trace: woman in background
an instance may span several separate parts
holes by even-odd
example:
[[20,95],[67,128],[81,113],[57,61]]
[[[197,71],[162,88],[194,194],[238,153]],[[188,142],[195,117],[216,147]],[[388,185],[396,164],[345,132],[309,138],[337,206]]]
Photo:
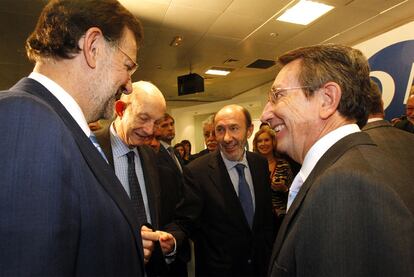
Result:
[[287,200],[288,196],[289,188],[293,180],[293,175],[291,167],[287,159],[283,158],[276,150],[277,143],[275,133],[272,129],[266,128],[261,128],[255,135],[253,142],[253,151],[267,158],[269,167],[272,196],[272,201],[273,211],[277,219],[278,225],[280,223],[286,213]]

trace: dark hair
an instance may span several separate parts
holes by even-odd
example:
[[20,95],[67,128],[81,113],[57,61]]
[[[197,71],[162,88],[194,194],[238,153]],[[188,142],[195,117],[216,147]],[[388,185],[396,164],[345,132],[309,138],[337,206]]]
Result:
[[41,13],[34,31],[28,38],[26,42],[26,49],[29,59],[35,61],[42,57],[49,57],[57,59],[69,59],[74,57],[81,50],[78,45],[79,40],[89,28],[96,27],[100,29],[107,40],[118,43],[123,34],[125,27],[133,31],[138,47],[143,37],[142,26],[136,17],[134,16],[116,0],[51,0],[45,7]]
[[298,80],[301,86],[307,86],[304,90],[308,97],[312,96],[314,92],[328,82],[335,82],[340,86],[342,93],[338,109],[339,113],[346,118],[355,120],[360,127],[366,124],[368,116],[367,104],[369,103],[370,80],[369,75],[370,69],[367,61],[361,51],[347,46],[332,44],[325,44],[299,48],[288,52],[278,58],[278,64],[285,65],[295,60],[299,59],[301,63],[301,72],[299,73]]
[[175,123],[175,121],[173,117],[171,115],[167,113],[165,113],[164,116],[160,122],[163,121],[168,120],[166,119],[170,119],[174,122],[172,123]]
[[182,140],[180,143],[184,145],[187,144],[189,147],[189,151],[191,154],[191,142],[188,140]]
[[383,103],[382,99],[382,95],[378,86],[373,80],[370,81],[371,85],[371,88],[369,96],[369,101],[370,99],[368,111],[370,115],[379,114],[384,115]]

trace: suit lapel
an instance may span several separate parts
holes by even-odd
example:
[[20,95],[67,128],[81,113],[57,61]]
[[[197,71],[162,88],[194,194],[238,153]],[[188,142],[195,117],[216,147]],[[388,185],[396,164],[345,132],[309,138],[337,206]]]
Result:
[[154,162],[154,159],[152,159],[147,151],[145,151],[144,146],[138,146],[137,149],[138,150],[144,177],[146,190],[147,192],[148,203],[150,211],[152,225],[157,229],[161,228],[160,227],[159,209],[160,205],[160,181],[158,177],[158,172],[154,171],[157,168]]
[[375,145],[370,138],[369,135],[363,132],[359,132],[357,133],[351,134],[343,138],[333,145],[321,158],[317,163],[304,183],[301,188],[284,219],[280,228],[273,248],[269,272],[271,272],[274,262],[283,244],[283,242],[289,230],[291,224],[298,212],[308,192],[317,178],[328,168],[340,158],[349,149],[358,145]]
[[110,124],[102,129],[95,132],[98,142],[100,145],[104,153],[108,160],[109,164],[113,167],[114,167],[113,155],[112,151],[110,135],[110,127],[112,123],[112,121]]
[[265,209],[263,206],[264,202],[259,200],[263,199],[267,199],[266,198],[263,194],[265,191],[261,188],[265,187],[262,185],[266,184],[266,180],[264,180],[264,176],[262,174],[261,175],[262,171],[258,166],[259,165],[254,159],[254,157],[251,152],[247,152],[246,156],[249,166],[250,171],[252,178],[254,191],[255,203],[255,210],[253,224],[252,229],[254,229],[258,222],[259,217],[261,216],[260,211],[264,211]]
[[138,252],[143,258],[142,247],[141,248],[142,243],[139,230],[140,230],[137,220],[137,216],[132,208],[128,197],[112,169],[100,155],[99,153],[76,122],[64,107],[47,89],[37,82],[28,78],[24,78],[15,85],[12,89],[19,89],[42,99],[50,105],[60,117],[64,123],[71,132],[82,154],[90,169],[94,174],[99,183],[103,186],[104,189],[117,205],[125,217],[131,228],[136,240],[138,248]]

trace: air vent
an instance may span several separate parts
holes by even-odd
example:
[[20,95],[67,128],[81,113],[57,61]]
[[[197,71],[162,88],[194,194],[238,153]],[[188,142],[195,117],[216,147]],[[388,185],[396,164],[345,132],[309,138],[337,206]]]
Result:
[[264,69],[265,69],[269,68],[275,65],[275,61],[271,60],[269,60],[259,59],[255,61],[247,66],[245,67],[249,68]]

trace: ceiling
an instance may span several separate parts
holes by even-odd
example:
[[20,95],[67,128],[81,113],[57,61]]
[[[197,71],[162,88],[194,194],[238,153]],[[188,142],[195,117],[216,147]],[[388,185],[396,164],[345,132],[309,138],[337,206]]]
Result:
[[[285,9],[299,1],[296,0],[119,0],[143,22],[145,37],[138,56],[140,67],[133,76],[133,81],[142,80],[151,81],[159,87],[167,99],[169,108],[193,105],[197,103],[219,101],[228,99],[273,80],[277,70],[274,65],[266,70],[245,67],[258,59],[272,60],[285,51],[302,46],[320,43],[339,43],[353,45],[408,22],[414,20],[414,0],[317,0],[335,7],[332,11],[307,26],[303,26],[276,21],[275,18]],[[0,0],[0,89],[7,89],[23,76],[29,74],[33,66],[26,58],[24,47],[24,41],[33,29],[42,7],[48,1],[42,0]],[[205,92],[178,97],[177,86],[177,77],[191,72],[199,74],[205,78]],[[234,69],[227,77],[213,77],[203,73],[211,67],[226,67]],[[170,43],[176,35],[183,36],[182,46],[171,48]]]

